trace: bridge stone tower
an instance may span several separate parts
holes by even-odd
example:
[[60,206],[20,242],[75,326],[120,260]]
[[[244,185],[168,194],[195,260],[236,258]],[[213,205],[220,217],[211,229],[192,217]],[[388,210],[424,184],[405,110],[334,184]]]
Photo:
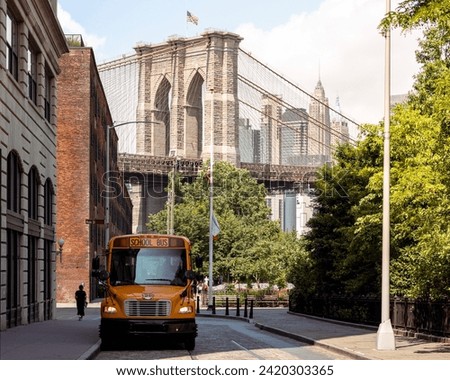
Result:
[[136,153],[156,156],[174,156],[189,159],[206,159],[210,157],[212,143],[215,159],[228,161],[236,165],[240,164],[238,122],[239,115],[238,100],[238,72],[237,68],[239,44],[242,39],[239,35],[227,32],[209,31],[201,34],[201,36],[189,38],[175,37],[164,43],[152,45],[140,45],[135,47],[139,74],[138,102],[136,119],[147,121],[136,126]]

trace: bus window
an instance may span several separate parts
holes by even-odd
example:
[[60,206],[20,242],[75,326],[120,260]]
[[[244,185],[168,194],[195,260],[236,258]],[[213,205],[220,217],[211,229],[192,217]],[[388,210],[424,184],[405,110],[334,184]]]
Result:
[[110,283],[114,286],[130,284],[149,285],[166,285],[187,286],[186,269],[186,253],[185,249],[169,249],[147,248],[125,250],[121,249],[113,250],[112,255]]
[[110,282],[113,286],[133,284],[135,275],[135,265],[136,255],[138,250],[115,250],[112,255],[111,268]]

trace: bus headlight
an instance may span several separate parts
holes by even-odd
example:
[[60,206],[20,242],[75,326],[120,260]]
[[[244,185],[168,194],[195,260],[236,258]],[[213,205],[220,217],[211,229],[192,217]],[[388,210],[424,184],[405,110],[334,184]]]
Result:
[[181,307],[179,311],[180,314],[185,314],[194,312],[193,311],[193,310],[192,306],[183,306],[185,307]]
[[104,309],[104,313],[113,314],[117,313],[117,309],[115,307],[111,306],[105,306]]

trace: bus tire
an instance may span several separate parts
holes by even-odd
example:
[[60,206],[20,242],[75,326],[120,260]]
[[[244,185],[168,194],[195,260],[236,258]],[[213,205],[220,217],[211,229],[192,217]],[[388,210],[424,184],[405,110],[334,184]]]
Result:
[[195,348],[195,337],[190,337],[186,339],[184,343],[185,349],[189,351],[193,351]]
[[109,350],[113,348],[113,345],[111,340],[109,339],[102,338],[101,341],[100,349],[103,351]]

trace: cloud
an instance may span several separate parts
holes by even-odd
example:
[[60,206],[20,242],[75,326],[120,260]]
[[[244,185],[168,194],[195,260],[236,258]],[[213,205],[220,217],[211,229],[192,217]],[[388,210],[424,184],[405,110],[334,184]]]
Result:
[[88,33],[83,26],[74,20],[70,14],[66,11],[58,3],[58,18],[62,28],[65,34],[80,34],[82,35],[85,46],[92,47],[96,53],[101,52],[101,48],[105,46],[106,41],[106,37],[101,37],[94,34]]
[[[360,123],[376,123],[383,118],[385,57],[385,40],[377,28],[385,13],[384,2],[372,0],[325,0],[315,12],[295,14],[284,24],[269,30],[258,29],[252,24],[245,24],[238,27],[236,32],[244,37],[241,47],[298,85],[311,94],[320,76],[331,106],[335,105],[335,98],[339,95],[342,112],[350,118]],[[418,69],[414,53],[417,47],[417,37],[410,35],[405,37],[394,31],[392,35],[391,93],[396,94],[409,92],[413,82],[413,75],[417,73]]]

